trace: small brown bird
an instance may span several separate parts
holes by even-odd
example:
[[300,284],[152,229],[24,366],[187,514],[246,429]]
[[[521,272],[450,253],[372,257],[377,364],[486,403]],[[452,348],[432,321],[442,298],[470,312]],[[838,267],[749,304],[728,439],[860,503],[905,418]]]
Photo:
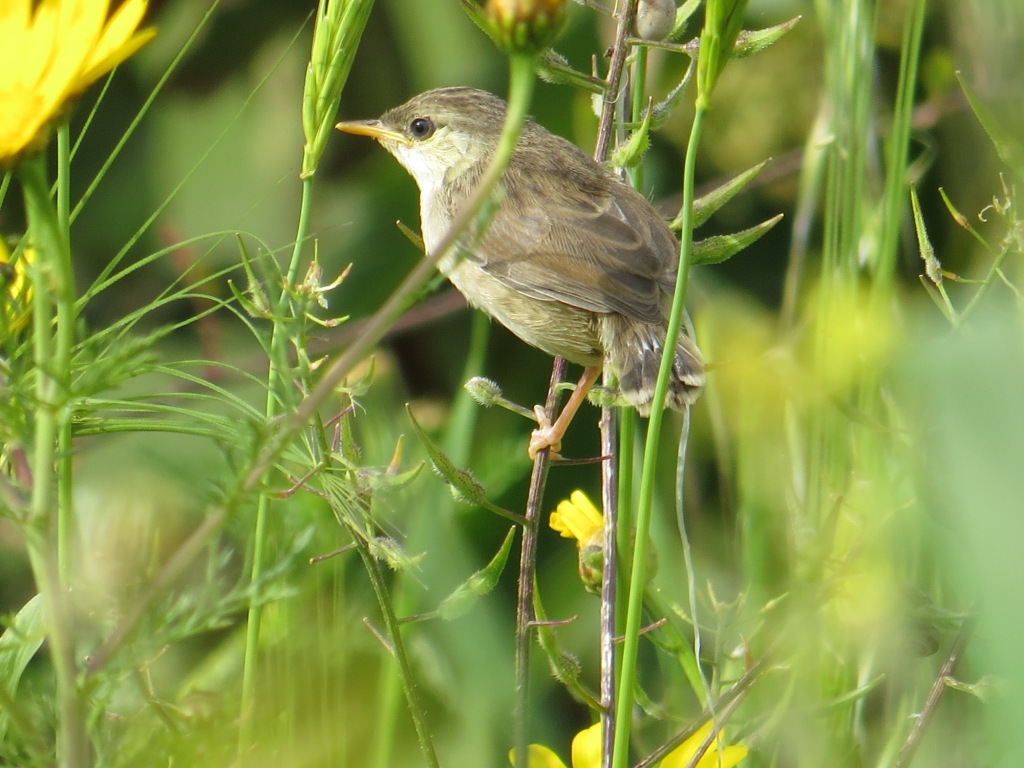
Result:
[[[572,144],[528,119],[502,180],[504,195],[483,236],[469,236],[437,265],[468,300],[532,346],[585,367],[584,373],[558,419],[552,425],[542,418],[529,446],[530,457],[547,448],[557,451],[566,428],[605,364],[617,375],[622,398],[644,416],[649,415],[662,354],[679,256],[678,242],[650,202]],[[502,99],[481,90],[457,87],[426,91],[375,120],[338,123],[338,130],[375,138],[414,178],[420,190],[421,227],[427,250],[433,251],[472,192],[494,153],[508,107]],[[705,380],[701,354],[690,339],[681,334],[675,341],[675,356],[666,406],[678,410],[695,400]]]

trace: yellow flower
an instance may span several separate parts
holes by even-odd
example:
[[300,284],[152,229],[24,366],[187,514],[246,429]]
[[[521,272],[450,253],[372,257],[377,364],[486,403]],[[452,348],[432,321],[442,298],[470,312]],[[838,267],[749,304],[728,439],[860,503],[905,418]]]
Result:
[[[572,744],[572,768],[600,768],[601,762],[602,729],[600,722],[576,734]],[[721,730],[716,739],[710,745],[696,764],[695,768],[734,768],[748,755],[748,747],[739,745],[722,746],[724,740]],[[712,724],[708,722],[672,752],[659,764],[659,768],[686,768],[711,732]],[[567,768],[553,751],[543,745],[529,745],[528,768]],[[514,764],[514,750],[509,753],[510,762]]]
[[555,513],[551,514],[549,524],[552,529],[559,532],[562,537],[576,539],[580,549],[593,545],[601,545],[603,538],[603,515],[582,491],[576,490],[570,495],[570,499],[560,502]]
[[26,273],[26,267],[32,264],[35,258],[35,251],[31,248],[25,248],[15,263],[11,264],[11,258],[8,250],[2,239],[0,239],[0,325],[0,339],[5,339],[23,328],[29,321],[32,292],[31,284]]
[[[747,756],[749,749],[744,745],[724,745],[724,735],[720,729],[715,738],[696,764],[695,768],[733,768]],[[690,763],[700,747],[709,737],[712,727],[712,723],[708,722],[700,729],[669,754],[660,764],[660,768],[686,768]]]
[[570,499],[560,502],[556,512],[551,514],[549,524],[551,528],[559,532],[562,537],[577,539],[579,551],[579,563],[578,567],[581,580],[588,591],[599,593],[601,588],[604,554],[604,522],[602,514],[582,491],[576,490],[571,494]]
[[11,167],[21,154],[41,148],[48,138],[48,128],[61,117],[64,105],[95,81],[125,60],[153,37],[155,29],[136,30],[146,10],[148,0],[125,0],[108,19],[109,0],[0,0],[0,117],[0,169]]

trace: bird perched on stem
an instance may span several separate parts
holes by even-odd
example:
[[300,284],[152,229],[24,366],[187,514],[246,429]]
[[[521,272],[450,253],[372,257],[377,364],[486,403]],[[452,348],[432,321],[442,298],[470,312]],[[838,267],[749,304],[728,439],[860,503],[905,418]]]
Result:
[[[528,119],[503,176],[500,201],[487,222],[465,234],[437,266],[470,301],[530,345],[584,367],[583,375],[555,423],[547,423],[538,407],[539,428],[532,433],[530,457],[547,448],[557,451],[566,428],[605,364],[617,377],[621,398],[644,416],[649,415],[662,354],[679,257],[679,245],[666,223],[644,197],[567,141]],[[471,194],[494,153],[508,108],[502,99],[479,89],[456,87],[428,91],[385,113],[379,119],[338,123],[338,130],[374,138],[414,177],[420,192],[421,227],[426,248],[431,253]],[[666,406],[678,410],[695,400],[705,379],[701,355],[692,340],[682,334],[673,341],[674,357]]]

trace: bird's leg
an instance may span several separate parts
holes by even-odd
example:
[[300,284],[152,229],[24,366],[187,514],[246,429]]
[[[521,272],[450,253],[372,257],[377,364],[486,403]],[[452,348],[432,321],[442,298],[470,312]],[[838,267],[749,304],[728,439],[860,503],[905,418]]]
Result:
[[550,423],[542,406],[536,406],[534,410],[538,421],[538,428],[532,432],[531,439],[528,449],[529,456],[532,461],[540,451],[550,448],[555,456],[560,449],[561,440],[573,418],[601,371],[601,367],[586,367],[572,394],[554,423]]

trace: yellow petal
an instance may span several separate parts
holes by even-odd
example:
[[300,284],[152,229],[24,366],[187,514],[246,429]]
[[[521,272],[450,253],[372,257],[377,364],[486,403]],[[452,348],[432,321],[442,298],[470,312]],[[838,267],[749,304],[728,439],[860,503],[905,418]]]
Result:
[[[567,768],[561,760],[553,751],[542,745],[532,744],[528,746],[528,768]],[[515,765],[515,750],[510,750],[508,757],[511,765]]]
[[697,768],[733,768],[737,765],[747,756],[749,751],[747,747],[742,745],[731,745],[720,751],[717,750],[713,747],[708,750],[698,763]]
[[572,743],[572,768],[600,768],[602,753],[602,731],[600,721],[592,726],[578,733]]
[[124,60],[153,37],[154,30],[135,31],[147,8],[147,0],[125,0],[108,20],[109,0],[0,0],[0,122],[0,169],[8,167],[25,152],[41,148],[48,139],[49,127],[63,116],[63,105],[96,79]]
[[84,88],[131,56],[151,39],[157,33],[153,27],[135,33],[136,28],[141,21],[147,8],[147,0],[129,0],[118,8],[107,24],[100,39],[93,50],[80,77],[80,87]]
[[[724,737],[721,730],[716,739],[712,742],[696,764],[696,768],[733,768],[748,755],[747,747],[740,745],[734,745],[723,748]],[[660,768],[684,768],[689,765],[697,751],[709,736],[713,725],[709,721],[668,755],[661,763]]]
[[73,92],[72,85],[78,76],[86,59],[98,40],[106,15],[108,0],[60,0],[56,25],[56,35],[51,45],[54,55],[40,81],[39,87],[48,103],[59,105]]
[[13,77],[23,59],[24,42],[29,30],[31,14],[31,0],[0,0],[0,40],[5,41],[0,47],[0,82],[13,81]]
[[560,502],[555,513],[551,514],[549,524],[552,529],[560,532],[563,537],[574,538],[583,545],[590,543],[594,536],[598,535],[603,529],[603,517],[586,495],[581,491],[577,490],[572,493],[569,500]]

